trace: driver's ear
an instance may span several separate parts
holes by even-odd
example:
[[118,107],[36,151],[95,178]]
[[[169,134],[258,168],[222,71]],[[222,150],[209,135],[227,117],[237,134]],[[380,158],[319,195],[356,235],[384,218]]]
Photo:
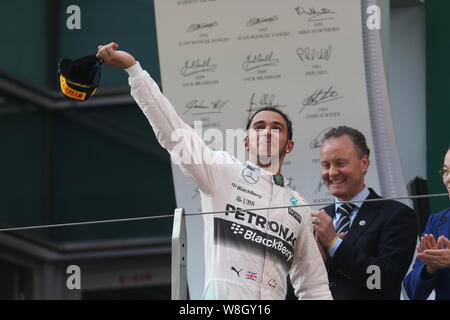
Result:
[[294,141],[290,140],[289,140],[286,145],[286,148],[285,149],[287,153],[289,153],[293,150],[294,146]]
[[244,141],[244,146],[246,151],[249,151],[249,139],[248,135],[244,138],[243,143]]

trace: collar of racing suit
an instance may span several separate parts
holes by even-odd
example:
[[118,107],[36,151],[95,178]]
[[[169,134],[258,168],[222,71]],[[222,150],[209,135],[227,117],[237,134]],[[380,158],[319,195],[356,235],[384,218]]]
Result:
[[273,173],[266,170],[248,160],[246,162],[246,167],[260,175],[264,176],[268,175],[272,176],[273,180],[274,183],[279,186],[284,187],[285,185],[284,177],[282,176],[277,176],[273,174]]

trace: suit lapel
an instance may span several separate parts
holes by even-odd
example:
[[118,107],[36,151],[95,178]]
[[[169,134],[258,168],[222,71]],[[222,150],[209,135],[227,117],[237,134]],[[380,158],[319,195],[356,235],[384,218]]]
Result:
[[[357,240],[363,233],[368,228],[378,215],[378,209],[382,204],[379,202],[365,202],[362,206],[357,215],[344,239],[352,244],[356,242]],[[370,193],[367,199],[377,199],[381,197],[376,194],[371,188]]]

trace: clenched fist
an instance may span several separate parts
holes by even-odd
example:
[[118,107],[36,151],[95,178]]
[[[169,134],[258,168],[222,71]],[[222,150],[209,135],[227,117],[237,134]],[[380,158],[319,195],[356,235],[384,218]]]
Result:
[[134,57],[128,53],[124,51],[117,51],[117,48],[120,46],[116,43],[113,42],[107,45],[98,45],[98,52],[96,56],[97,58],[101,58],[105,64],[109,66],[121,68],[126,69],[135,65],[136,61]]

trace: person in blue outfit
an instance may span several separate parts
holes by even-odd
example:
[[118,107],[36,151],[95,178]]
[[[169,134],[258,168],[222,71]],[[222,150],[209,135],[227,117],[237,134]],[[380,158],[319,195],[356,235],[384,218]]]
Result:
[[[403,284],[407,294],[410,299],[427,299],[434,289],[436,300],[450,300],[450,208],[448,208],[430,216],[424,232],[421,238],[420,244],[417,248],[418,254],[412,270],[403,281]],[[450,147],[444,159],[444,165],[440,172],[445,186],[450,194]]]

